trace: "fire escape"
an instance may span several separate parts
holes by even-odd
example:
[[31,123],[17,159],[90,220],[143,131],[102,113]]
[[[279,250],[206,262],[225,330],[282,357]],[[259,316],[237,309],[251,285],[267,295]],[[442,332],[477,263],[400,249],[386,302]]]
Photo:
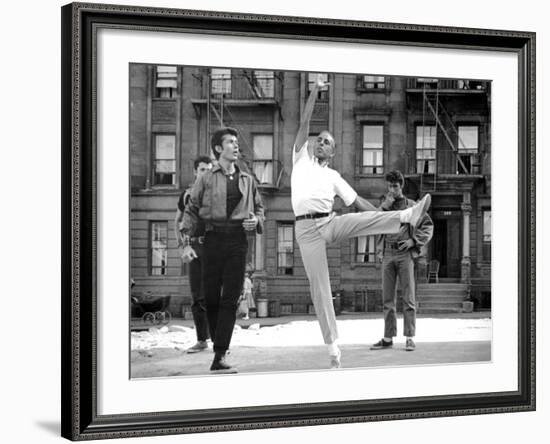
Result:
[[[224,126],[230,126],[238,130],[241,158],[238,163],[241,169],[255,176],[260,187],[264,189],[278,189],[283,172],[282,166],[279,160],[275,158],[279,123],[282,119],[279,97],[281,93],[281,75],[273,71],[266,71],[239,69],[205,69],[200,75],[194,76],[199,85],[200,97],[192,99],[193,106],[199,120],[204,119],[206,137],[202,138],[203,152],[210,153],[210,137],[217,128]],[[272,133],[272,139],[261,138],[254,143],[244,129],[247,118],[243,118],[243,114],[248,115],[255,112],[259,112],[261,108],[271,108],[273,116]]]
[[[470,239],[472,207],[472,193],[485,179],[483,168],[480,160],[488,147],[488,143],[480,144],[480,128],[485,135],[484,122],[489,123],[487,83],[467,80],[427,79],[418,78],[408,80],[407,95],[410,115],[414,116],[416,137],[414,172],[409,168],[408,180],[416,184],[420,195],[431,193],[434,198],[432,206],[438,219],[444,228],[440,240],[446,251],[435,251],[433,258],[442,255],[447,267],[454,267],[445,276],[458,278],[454,283],[432,284],[427,287],[418,287],[419,307],[423,310],[462,310],[461,301],[467,301],[471,285],[471,243]],[[437,289],[438,297],[431,294],[434,285],[446,285],[450,287]],[[460,123],[470,121],[476,119],[474,124]]]
[[[422,117],[422,132],[419,145],[417,138],[415,171],[410,178],[419,182],[420,193],[443,191],[450,191],[448,187],[454,187],[463,182],[476,181],[482,178],[481,173],[480,155],[477,146],[472,150],[461,137],[460,132],[447,109],[445,103],[465,91],[478,93],[484,92],[483,88],[471,90],[457,87],[457,83],[466,81],[427,79],[411,79],[411,82],[416,82],[417,88],[407,90],[421,95]],[[425,141],[431,135],[426,133],[426,122],[435,123],[435,133],[430,141]],[[439,146],[437,141],[443,139],[447,142],[447,146]],[[444,88],[439,88],[441,83]]]

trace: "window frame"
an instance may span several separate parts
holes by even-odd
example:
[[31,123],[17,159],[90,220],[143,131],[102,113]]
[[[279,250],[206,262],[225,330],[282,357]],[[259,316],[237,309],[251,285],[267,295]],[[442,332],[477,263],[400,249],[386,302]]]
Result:
[[[260,186],[272,185],[270,186],[276,185],[275,170],[274,148],[275,142],[275,136],[273,133],[265,132],[260,132],[251,134],[252,138],[252,152],[253,156],[252,163],[252,169],[255,175],[258,180]],[[271,158],[257,158],[255,150],[255,137],[270,136],[271,138]],[[271,162],[271,182],[261,182],[259,177],[256,173],[255,167],[258,162]]]
[[[295,225],[293,221],[277,221],[276,225],[277,229],[276,246],[276,275],[280,277],[283,276],[295,276],[296,259],[295,256],[295,242],[294,231]],[[290,253],[287,251],[281,252],[280,247],[281,235],[280,237],[281,228],[289,228],[291,233],[291,243],[290,243],[292,250]],[[290,267],[281,267],[280,264],[280,254],[290,255],[292,259],[292,263]],[[281,272],[281,268],[285,268],[291,272]]]
[[[233,72],[231,68],[212,68],[209,73],[210,77],[210,94],[213,95],[226,97],[230,97],[232,92],[232,82]],[[215,82],[220,82],[222,87],[220,91],[214,91]],[[213,77],[219,75],[221,77]],[[214,71],[218,71],[215,74]],[[224,70],[224,73],[220,72]]]
[[[153,187],[158,188],[172,188],[177,187],[178,165],[177,134],[172,132],[154,132],[152,135],[153,141],[152,145],[151,162],[151,182]],[[171,159],[161,159],[157,158],[157,136],[173,136],[174,144],[174,157]],[[173,161],[174,165],[173,178],[171,184],[162,183],[158,183],[156,178],[157,172],[156,165],[157,161],[168,160]]]
[[[376,248],[378,235],[371,235],[367,236],[362,236],[352,239],[352,262],[354,265],[367,266],[372,265],[376,265],[377,261],[377,253]],[[363,253],[360,253],[359,244],[365,238],[365,249]],[[359,256],[363,256],[363,260],[359,260]],[[372,252],[368,247],[372,245]],[[364,260],[366,256],[368,260]]]
[[[150,220],[148,226],[148,263],[148,275],[155,277],[163,277],[168,275],[169,265],[169,220]],[[165,264],[160,266],[154,265],[153,254],[154,256],[154,251],[159,249],[154,247],[153,242],[155,242],[154,237],[154,232],[153,228],[155,224],[164,225],[166,229],[166,236],[165,257]],[[157,269],[164,269],[162,273],[157,273],[153,272]]]
[[[475,174],[473,168],[477,163],[477,159],[479,158],[480,142],[480,125],[475,123],[461,123],[456,123],[457,141],[457,154],[461,159],[467,168],[469,167],[468,173],[464,173],[457,161],[456,171],[460,174]],[[460,134],[460,128],[476,128],[477,132],[476,136],[476,148],[460,148],[462,141]],[[467,160],[465,163],[465,158]]]
[[[361,151],[359,173],[363,176],[380,176],[384,175],[385,171],[386,126],[385,122],[379,122],[373,121],[371,122],[361,122]],[[381,148],[365,148],[365,136],[367,127],[375,128],[373,127],[381,127],[382,140],[382,144]],[[365,151],[373,151],[380,152],[381,165],[365,165]],[[365,168],[373,168],[372,172],[365,172]],[[382,170],[377,172],[374,168]]]
[[[415,152],[415,174],[437,174],[437,148],[438,150],[437,141],[437,126],[434,122],[433,124],[416,124],[414,128]],[[418,147],[418,134],[419,128],[433,128],[435,133],[433,136],[434,143],[434,147]],[[420,171],[419,165],[419,161],[426,162],[433,162],[433,170],[431,173],[428,163],[428,172]],[[422,157],[420,160],[418,156],[419,151],[423,152],[428,151],[434,151],[434,157]],[[423,129],[423,134],[425,131]]]
[[[379,92],[384,91],[388,88],[387,84],[388,78],[387,76],[381,76],[369,75],[365,74],[359,76],[358,83],[358,90],[365,92]],[[370,78],[374,80],[368,80],[367,78]],[[379,79],[377,81],[373,79]],[[372,84],[374,86],[368,86]]]
[[[483,262],[489,263],[491,262],[492,248],[492,212],[491,208],[487,207],[483,207],[481,210],[481,258]],[[489,212],[489,235],[486,234],[486,227],[485,214]],[[489,236],[489,240],[487,241],[485,236]]]
[[421,89],[437,89],[439,85],[439,80],[441,79],[436,78],[422,77],[419,77],[415,78],[416,88]]
[[[178,94],[178,66],[172,65],[156,65],[154,72],[155,79],[154,80],[154,98],[157,99],[163,100],[176,98]],[[169,81],[173,81],[174,85],[165,87],[159,87],[158,85],[162,80]],[[162,71],[162,68],[174,68],[174,71]],[[168,93],[164,96],[163,92]]]
[[[275,71],[269,70],[253,70],[252,73],[253,77],[261,90],[263,91],[262,84],[261,86],[261,81],[269,80],[270,85],[270,89],[271,95],[258,94],[259,98],[264,99],[275,99]],[[265,75],[259,76],[258,73],[271,73],[271,76],[267,76]]]

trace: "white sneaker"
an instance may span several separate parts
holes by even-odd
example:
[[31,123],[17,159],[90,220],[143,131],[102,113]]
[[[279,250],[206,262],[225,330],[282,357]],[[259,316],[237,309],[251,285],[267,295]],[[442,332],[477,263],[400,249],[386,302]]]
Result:
[[330,355],[330,368],[332,369],[341,368],[341,352],[342,351],[338,350],[336,355]]

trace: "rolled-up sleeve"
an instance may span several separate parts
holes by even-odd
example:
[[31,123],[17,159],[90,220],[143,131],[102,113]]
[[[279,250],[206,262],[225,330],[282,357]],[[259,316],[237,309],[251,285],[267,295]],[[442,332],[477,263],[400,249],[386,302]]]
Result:
[[335,171],[334,178],[334,190],[335,194],[339,196],[344,202],[347,207],[353,204],[357,197],[357,192],[343,179],[340,174]]

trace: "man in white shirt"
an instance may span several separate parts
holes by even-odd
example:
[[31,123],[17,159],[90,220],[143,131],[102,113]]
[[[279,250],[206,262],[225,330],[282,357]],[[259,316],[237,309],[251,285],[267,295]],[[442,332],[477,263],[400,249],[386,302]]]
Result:
[[[431,198],[429,193],[414,206],[402,211],[391,211],[381,212],[372,204],[358,195],[338,172],[328,167],[328,163],[335,153],[335,144],[332,135],[327,131],[321,132],[312,146],[308,146],[308,138],[310,122],[318,90],[324,83],[319,75],[308,98],[293,149],[293,168],[291,178],[291,198],[293,210],[296,217],[295,231],[305,269],[310,285],[311,296],[324,340],[328,347],[331,368],[339,368],[341,354],[337,343],[338,335],[335,314],[333,306],[326,249],[326,243],[337,242],[360,236],[398,233],[402,223],[408,223],[415,227],[429,208]],[[337,194],[347,206],[354,204],[361,212],[337,216],[332,211],[334,198]]]

